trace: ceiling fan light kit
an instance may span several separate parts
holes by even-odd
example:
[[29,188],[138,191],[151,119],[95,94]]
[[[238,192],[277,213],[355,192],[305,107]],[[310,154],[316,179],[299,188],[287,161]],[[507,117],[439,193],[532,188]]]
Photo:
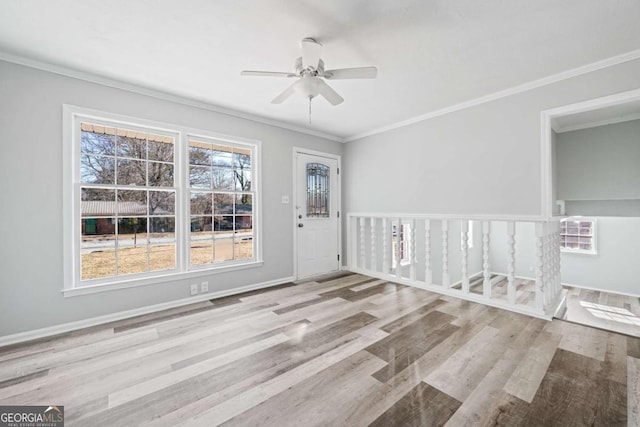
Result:
[[282,77],[289,78],[295,77],[299,79],[291,85],[271,101],[272,104],[280,104],[296,93],[308,98],[310,103],[313,98],[320,95],[332,105],[338,105],[345,100],[325,82],[325,80],[348,79],[371,79],[377,77],[377,68],[372,66],[365,67],[328,70],[324,70],[324,62],[320,57],[322,49],[322,45],[312,38],[304,38],[300,43],[302,56],[296,59],[294,65],[294,72],[250,71],[242,71],[240,75],[247,76]]

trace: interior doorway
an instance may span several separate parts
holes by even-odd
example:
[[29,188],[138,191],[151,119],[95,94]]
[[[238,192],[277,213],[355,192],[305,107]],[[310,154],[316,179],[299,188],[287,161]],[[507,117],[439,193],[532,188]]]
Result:
[[640,273],[637,255],[640,251],[640,173],[637,166],[640,162],[640,89],[543,111],[542,113],[543,215],[548,218],[560,216],[561,273],[566,299],[566,311],[559,316],[565,320],[640,337],[640,289],[637,278]]

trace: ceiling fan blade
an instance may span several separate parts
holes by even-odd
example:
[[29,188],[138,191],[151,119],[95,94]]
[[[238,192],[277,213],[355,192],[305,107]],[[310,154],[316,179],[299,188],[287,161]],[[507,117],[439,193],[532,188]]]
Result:
[[322,84],[319,85],[319,94],[323,96],[328,102],[335,106],[343,102],[344,100],[340,95],[327,84],[323,80],[318,79]]
[[376,78],[377,74],[377,68],[373,66],[368,67],[364,67],[352,68],[329,70],[325,70],[324,75],[325,79],[369,79]]
[[317,42],[313,39],[309,38],[306,38],[301,41],[302,54],[302,58],[303,68],[313,68],[314,70],[318,68],[322,46],[322,45]]
[[242,71],[240,76],[248,76],[271,77],[296,77],[296,75],[292,73],[286,72],[282,72],[260,71]]
[[295,86],[301,81],[299,80],[298,80],[291,85],[271,101],[272,104],[280,104],[286,100],[295,93]]

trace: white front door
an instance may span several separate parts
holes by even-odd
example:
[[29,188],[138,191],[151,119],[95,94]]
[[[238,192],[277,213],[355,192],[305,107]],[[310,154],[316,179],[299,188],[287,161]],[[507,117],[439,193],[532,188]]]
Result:
[[296,152],[296,190],[295,201],[296,205],[297,273],[298,279],[336,271],[339,269],[339,246],[338,242],[339,232],[339,196],[338,163],[337,159],[323,156]]

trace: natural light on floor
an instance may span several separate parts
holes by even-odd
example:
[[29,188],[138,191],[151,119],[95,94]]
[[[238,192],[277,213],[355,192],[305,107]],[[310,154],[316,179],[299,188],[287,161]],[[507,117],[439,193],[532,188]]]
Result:
[[614,307],[582,301],[580,301],[580,305],[587,309],[593,316],[603,319],[633,325],[640,326],[640,319],[628,310],[623,308]]

